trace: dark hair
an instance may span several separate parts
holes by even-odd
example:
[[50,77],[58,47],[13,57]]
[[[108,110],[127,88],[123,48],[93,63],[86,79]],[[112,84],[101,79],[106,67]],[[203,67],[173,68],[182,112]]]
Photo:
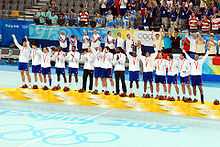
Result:
[[108,46],[104,47],[108,50],[110,50],[110,48]]
[[185,58],[186,58],[185,52],[184,54],[182,51],[181,55]]
[[35,42],[30,43],[35,46],[37,46],[37,43]]
[[169,55],[170,60],[171,59],[173,59],[173,54],[171,52]]

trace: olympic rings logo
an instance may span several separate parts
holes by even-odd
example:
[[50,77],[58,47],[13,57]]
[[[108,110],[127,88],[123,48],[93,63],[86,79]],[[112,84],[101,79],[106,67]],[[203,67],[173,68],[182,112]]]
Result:
[[8,124],[4,125],[0,125],[0,140],[8,141],[12,142],[13,141],[19,142],[20,141],[25,142],[23,141],[28,141],[37,140],[37,142],[44,143],[42,144],[61,146],[73,145],[89,143],[91,144],[93,143],[97,144],[114,142],[120,138],[120,136],[116,134],[111,132],[101,131],[84,132],[82,133],[74,129],[66,128],[56,128],[50,127],[52,128],[47,128],[39,129],[31,125],[21,124]]

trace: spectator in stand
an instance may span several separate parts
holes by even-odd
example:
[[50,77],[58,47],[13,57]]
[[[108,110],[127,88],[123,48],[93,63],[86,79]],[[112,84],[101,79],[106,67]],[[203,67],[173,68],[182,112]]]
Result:
[[220,18],[216,17],[216,15],[214,15],[211,19],[212,31],[215,33],[219,33],[220,25]]
[[109,10],[105,16],[106,20],[106,26],[109,27],[113,27],[113,16],[110,10]]
[[168,32],[168,30],[165,30],[165,32],[163,32],[163,38],[162,36],[163,40],[162,38],[163,44],[163,52],[170,53],[172,50],[172,43],[171,34],[172,33]]
[[74,9],[71,9],[70,13],[68,15],[68,22],[69,26],[78,26],[78,17]]
[[105,22],[104,18],[101,16],[99,12],[96,12],[95,20],[96,24],[96,27],[103,27]]
[[135,28],[135,27],[134,24],[135,26],[136,17],[137,13],[136,15],[136,9],[135,11],[134,6],[133,8],[131,3],[129,3],[128,6],[128,10],[127,10],[129,22],[129,28]]
[[214,16],[217,12],[218,14],[218,7],[217,9],[216,5],[214,1],[212,1],[210,7],[208,9],[208,16]]
[[217,53],[217,43],[214,39],[214,33],[210,33],[210,37],[208,41],[207,42],[207,47],[209,51],[209,55],[216,55]]
[[118,16],[120,13],[120,0],[114,0],[114,6],[112,12],[114,16]]
[[45,20],[46,24],[48,25],[52,25],[52,23],[50,19],[50,18],[52,14],[51,15],[51,10],[49,9],[47,9]]
[[49,8],[51,12],[55,12],[55,14],[58,10],[58,6],[57,8],[56,1],[55,0],[51,0],[49,6]]
[[142,22],[141,11],[138,11],[137,15],[136,16],[136,20],[134,24],[136,28],[140,29],[142,25]]
[[67,25],[66,24],[66,17],[64,13],[62,12],[61,12],[58,18],[58,19],[57,23],[61,26]]
[[158,29],[157,30],[160,28],[161,24],[160,10],[160,6],[155,6],[152,11],[151,14],[152,18],[150,19],[152,19],[152,23],[150,25],[154,27],[154,29]]
[[103,15],[104,15],[107,10],[107,1],[109,0],[99,0],[100,10],[100,14]]
[[[80,26],[83,27],[87,27],[89,23],[89,12],[85,9],[84,9],[80,11],[79,15],[80,19],[79,18],[80,22]],[[83,8],[83,5],[81,5],[81,8]]]
[[44,25],[46,21],[46,14],[47,10],[46,7],[42,7],[41,10],[36,13],[34,17],[34,22],[38,25]]
[[187,52],[191,51],[190,50],[190,40],[189,35],[190,37],[190,32],[187,30],[183,32],[184,34],[184,36],[181,41],[181,48]]
[[129,19],[129,14],[127,12],[122,18],[122,24],[123,22],[122,26],[123,28],[128,29],[130,25],[129,22],[130,24]]
[[172,9],[169,15],[170,21],[170,22],[171,31],[175,31],[173,30],[178,27],[177,24],[177,19],[178,15],[175,7],[172,7]]
[[205,41],[199,32],[197,33],[196,42],[196,48],[195,52],[200,55],[204,55],[206,51],[205,52],[206,42]]
[[198,28],[198,24],[199,22],[198,18],[197,18],[195,13],[193,12],[190,17],[189,20],[189,28],[191,32],[197,32]]
[[57,25],[58,23],[57,24],[58,20],[58,16],[55,14],[54,10],[51,14],[51,16],[49,18],[50,22],[51,20],[51,25]]
[[206,15],[202,17],[204,18],[201,20],[201,29],[203,33],[208,33],[210,31],[211,23],[208,17]]
[[177,30],[175,30],[174,35],[175,36],[171,37],[172,43],[172,53],[181,53],[182,51],[180,48],[180,44],[181,38],[177,35],[179,34]]
[[122,17],[126,14],[127,10],[127,6],[128,0],[120,0],[120,14]]
[[160,8],[160,15],[162,23],[162,24],[166,30],[167,29],[168,29],[169,24],[168,15],[169,17],[168,9],[166,5],[165,0]]
[[142,17],[142,24],[145,30],[149,29],[150,25],[150,15],[148,11],[146,9],[145,12],[143,16]]
[[179,27],[180,29],[185,30],[186,29],[186,25],[188,17],[188,12],[187,14],[188,10],[185,6],[184,4],[180,7],[179,14],[179,23],[178,21]]

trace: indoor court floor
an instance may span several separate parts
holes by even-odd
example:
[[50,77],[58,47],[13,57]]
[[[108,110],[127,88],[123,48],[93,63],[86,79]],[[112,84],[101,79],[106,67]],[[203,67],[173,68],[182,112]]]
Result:
[[121,99],[110,95],[109,99],[102,95],[95,96],[86,93],[81,95],[73,91],[65,94],[62,92],[48,92],[48,94],[40,90],[36,91],[28,90],[24,90],[16,88],[19,84],[20,80],[19,73],[16,72],[17,66],[0,65],[0,121],[0,146],[5,147],[59,147],[135,147],[144,147],[148,146],[155,147],[167,146],[174,147],[193,147],[198,146],[202,147],[213,146],[220,146],[219,137],[220,139],[220,121],[220,106],[213,106],[210,102],[217,98],[220,88],[219,83],[204,83],[205,97],[207,101],[205,105],[195,104],[185,104],[182,102],[170,102],[154,100],[150,99],[146,100],[139,98],[134,99],[126,98]]

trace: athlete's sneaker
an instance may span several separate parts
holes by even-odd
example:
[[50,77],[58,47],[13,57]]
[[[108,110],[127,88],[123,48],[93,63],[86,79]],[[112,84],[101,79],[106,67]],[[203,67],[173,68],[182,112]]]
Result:
[[153,93],[150,98],[154,98]]
[[27,84],[25,84],[20,87],[22,88],[28,88]]
[[98,94],[98,90],[94,90],[92,93],[92,94],[97,95]]
[[130,92],[129,97],[133,97],[133,93],[131,93]]
[[215,105],[219,105],[220,103],[218,99],[215,99],[213,103]]
[[175,101],[175,98],[173,97],[168,97],[167,100],[170,101]]
[[85,92],[85,90],[83,89],[79,89],[78,92],[81,93]]
[[64,87],[63,90],[65,92],[69,91],[71,89],[68,87]]
[[141,97],[146,98],[146,94],[142,94],[144,95]]
[[196,99],[197,98],[193,99],[193,103],[197,103],[199,101]]
[[179,101],[181,100],[179,95],[177,98],[178,102]]
[[33,85],[32,89],[38,89],[38,86],[37,85]]
[[114,93],[115,96],[119,95],[119,93]]
[[60,90],[61,88],[59,84],[57,87],[57,90]]
[[132,96],[135,97],[135,94],[133,92]]
[[190,98],[188,98],[187,101],[188,103],[192,103],[194,101]]
[[52,91],[57,91],[58,89],[57,85],[56,87],[55,85],[52,89]]
[[46,85],[45,87],[44,85],[43,90],[49,90],[49,89]]
[[186,102],[187,100],[187,98],[183,96],[182,101]]
[[109,91],[105,91],[104,94],[106,95],[110,95]]
[[122,97],[126,97],[126,93],[122,93],[118,96]]

